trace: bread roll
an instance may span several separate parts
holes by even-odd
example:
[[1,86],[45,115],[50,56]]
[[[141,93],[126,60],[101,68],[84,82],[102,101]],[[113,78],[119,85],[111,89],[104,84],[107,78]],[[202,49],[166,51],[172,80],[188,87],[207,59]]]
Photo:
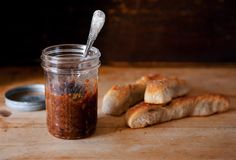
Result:
[[169,104],[165,105],[166,104],[150,104],[143,102],[140,103],[131,108],[127,111],[125,116],[127,125],[131,128],[140,128],[151,125],[172,120],[177,119],[178,119],[190,116],[206,116],[222,112],[229,110],[229,101],[225,96],[216,94],[205,94],[207,95],[203,95],[194,97],[188,97],[178,98],[174,100]]
[[146,87],[147,83],[153,80],[158,80],[164,79],[164,77],[158,74],[149,74],[151,75],[144,76],[139,79],[135,82],[130,84],[118,85],[114,85],[105,95],[103,99],[102,107],[102,111],[106,114],[108,114],[118,116],[125,112],[126,111],[132,106],[136,104],[144,99],[144,94]]
[[144,99],[145,103],[159,104],[163,104],[171,101],[173,97],[174,98],[177,97],[182,96],[188,93],[190,90],[185,80],[183,80],[176,78],[167,78],[169,79],[156,80],[151,82],[147,84],[145,92]]

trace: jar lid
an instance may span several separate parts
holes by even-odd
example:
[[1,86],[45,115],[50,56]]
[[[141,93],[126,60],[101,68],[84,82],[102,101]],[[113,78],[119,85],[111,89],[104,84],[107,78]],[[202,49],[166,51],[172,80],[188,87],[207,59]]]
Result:
[[5,102],[8,107],[15,110],[20,111],[33,111],[45,109],[45,94],[44,85],[42,84],[32,84],[34,85],[29,85],[17,87],[9,90],[5,93]]

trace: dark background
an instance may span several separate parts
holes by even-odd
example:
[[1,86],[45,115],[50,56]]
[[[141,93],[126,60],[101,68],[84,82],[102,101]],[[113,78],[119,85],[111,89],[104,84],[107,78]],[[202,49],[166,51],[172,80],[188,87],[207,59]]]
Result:
[[89,31],[92,14],[97,9],[103,10],[107,16],[105,25],[94,44],[102,53],[101,59],[103,64],[123,61],[130,62],[164,62],[224,62],[236,62],[236,3],[232,0],[129,0],[102,0],[98,1],[92,0],[86,0],[75,3],[70,3],[50,4],[46,3],[16,4],[1,4],[1,66],[16,65],[40,65],[40,57],[42,49],[48,46],[63,43],[86,43],[87,37]]

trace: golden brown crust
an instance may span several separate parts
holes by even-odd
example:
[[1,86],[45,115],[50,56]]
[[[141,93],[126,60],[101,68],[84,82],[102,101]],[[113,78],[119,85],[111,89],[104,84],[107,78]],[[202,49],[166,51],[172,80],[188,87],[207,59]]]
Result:
[[152,110],[156,110],[158,108],[163,107],[163,105],[159,105],[146,103],[145,102],[141,102],[135,105],[135,106],[130,108],[126,113],[125,117],[128,127],[129,125],[132,129],[133,128],[132,125],[131,126],[133,120],[138,118],[138,117],[144,113]]
[[156,80],[162,77],[164,77],[158,74],[152,74],[150,75],[144,76],[142,77],[134,83],[121,85],[113,85],[104,96],[103,101],[102,107],[102,111],[107,114],[118,116],[125,112],[127,110],[132,106],[141,101],[143,101],[144,97],[144,93],[146,88],[146,84],[151,81],[154,80]]
[[111,88],[104,97],[103,100],[103,102],[102,109],[104,113],[112,115],[116,115],[116,116],[120,115],[126,111],[129,107],[141,101],[142,101],[145,88],[137,84],[129,84],[125,85],[116,85]]
[[149,104],[142,102],[129,109],[126,114],[126,121],[128,126],[132,128],[139,128],[171,120],[183,118],[189,116],[206,116],[217,113],[224,112],[228,110],[229,110],[229,99],[226,97],[222,95],[218,94],[207,94],[203,95],[192,97],[177,98],[170,103],[166,105]]
[[175,77],[174,77],[166,79],[151,81],[152,82],[148,83],[145,91],[144,100],[147,103],[158,104],[162,104],[170,102],[172,99],[173,98],[181,96],[186,95],[190,90],[185,80],[179,79]]

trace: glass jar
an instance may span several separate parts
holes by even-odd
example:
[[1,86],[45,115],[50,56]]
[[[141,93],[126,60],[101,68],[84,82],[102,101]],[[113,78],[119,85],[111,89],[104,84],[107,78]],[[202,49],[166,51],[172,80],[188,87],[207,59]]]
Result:
[[97,117],[97,98],[98,90],[97,86],[98,80],[98,69],[100,65],[100,53],[98,49],[94,47],[91,48],[87,56],[88,57],[83,57],[83,52],[85,48],[85,45],[75,44],[61,44],[59,45],[51,46],[44,49],[41,56],[42,62],[42,66],[45,72],[45,93],[47,116],[47,126],[50,133],[56,137],[66,139],[76,139],[88,137],[94,133],[96,129]]

